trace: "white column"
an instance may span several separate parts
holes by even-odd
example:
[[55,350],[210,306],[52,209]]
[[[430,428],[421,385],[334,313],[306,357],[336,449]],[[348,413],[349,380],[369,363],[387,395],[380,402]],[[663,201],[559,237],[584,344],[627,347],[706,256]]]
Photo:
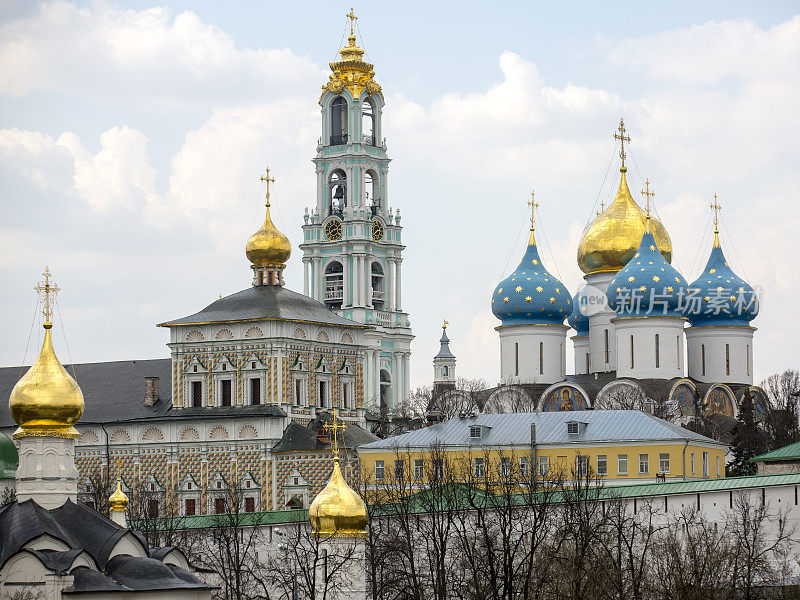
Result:
[[402,310],[401,293],[401,267],[402,259],[398,259],[396,262],[396,310],[400,311]]
[[395,306],[394,297],[394,260],[390,258],[387,261],[387,267],[385,277],[386,287],[385,291],[386,303],[386,311],[394,311]]
[[373,290],[371,272],[372,274],[372,264],[369,256],[365,256],[365,276],[366,282],[365,288],[367,295],[366,299],[366,303],[368,307],[373,308]]
[[351,306],[352,303],[351,298],[351,286],[349,282],[350,266],[350,256],[344,253],[342,257],[343,271],[343,297],[342,306],[344,307]]
[[358,265],[359,293],[359,306],[366,306],[365,290],[364,269],[365,257],[362,255],[358,255]]
[[[406,352],[403,356],[404,364],[404,400],[410,395],[410,352]],[[453,367],[452,374],[455,379],[455,367]]]
[[320,296],[319,283],[319,278],[318,276],[320,268],[320,259],[316,257],[312,258],[311,281],[311,297],[319,301],[323,301]]
[[309,274],[310,262],[308,259],[304,258],[303,260],[304,272],[304,295],[309,296],[310,288]]

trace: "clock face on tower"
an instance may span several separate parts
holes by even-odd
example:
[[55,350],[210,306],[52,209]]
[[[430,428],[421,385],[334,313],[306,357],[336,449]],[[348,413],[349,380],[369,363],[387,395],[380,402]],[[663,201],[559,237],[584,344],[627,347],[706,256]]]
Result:
[[383,225],[380,220],[374,219],[372,223],[372,238],[374,241],[378,241],[382,240],[384,233],[384,229]]
[[336,241],[340,239],[342,234],[342,225],[340,220],[336,219],[331,219],[325,226],[324,230],[326,239],[332,241]]

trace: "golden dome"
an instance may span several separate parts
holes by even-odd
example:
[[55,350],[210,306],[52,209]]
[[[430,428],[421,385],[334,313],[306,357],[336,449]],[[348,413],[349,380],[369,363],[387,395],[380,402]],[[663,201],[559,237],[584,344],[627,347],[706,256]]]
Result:
[[14,435],[15,438],[30,436],[77,437],[78,433],[73,426],[81,417],[84,407],[83,395],[77,383],[67,372],[56,357],[53,347],[51,335],[52,322],[44,323],[45,335],[43,345],[36,361],[14,387],[10,395],[9,406],[12,417],[19,426]]
[[[621,182],[614,202],[587,227],[579,244],[577,255],[578,265],[584,273],[617,272],[627,264],[637,251],[645,230],[646,213],[633,199],[626,180],[626,166],[621,168]],[[671,262],[672,248],[669,235],[660,221],[651,216],[651,228],[659,249],[667,262]]]
[[291,254],[291,245],[289,239],[275,227],[271,219],[269,202],[266,206],[266,217],[263,226],[249,238],[246,247],[246,256],[254,266],[259,267],[284,265],[288,260]]
[[339,464],[338,459],[334,463],[334,469],[328,484],[316,497],[309,508],[309,517],[314,533],[320,536],[355,537],[365,537],[368,515],[366,505],[358,493],[348,486],[342,475]]
[[117,486],[115,491],[109,498],[109,503],[110,511],[115,512],[124,512],[126,509],[129,501],[127,495],[121,490],[121,479],[117,476]]

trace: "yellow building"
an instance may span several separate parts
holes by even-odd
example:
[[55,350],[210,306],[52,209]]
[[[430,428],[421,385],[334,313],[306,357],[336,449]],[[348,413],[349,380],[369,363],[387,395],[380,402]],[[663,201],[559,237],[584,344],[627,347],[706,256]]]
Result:
[[360,446],[358,450],[364,480],[377,487],[400,481],[412,488],[427,482],[435,476],[450,480],[495,481],[511,474],[526,480],[533,464],[541,480],[571,479],[584,474],[601,479],[605,485],[674,479],[689,480],[725,477],[725,444],[716,441],[643,412],[634,410],[593,410],[587,411],[489,414],[453,419],[422,429]]

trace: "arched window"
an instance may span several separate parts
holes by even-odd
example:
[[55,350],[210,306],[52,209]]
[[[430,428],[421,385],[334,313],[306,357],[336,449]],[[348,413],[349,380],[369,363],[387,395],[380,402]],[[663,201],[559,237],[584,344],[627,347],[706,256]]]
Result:
[[448,365],[447,367],[446,365],[442,367],[441,372],[442,377],[447,378],[449,373]]
[[336,169],[331,174],[329,178],[329,214],[341,214],[343,210],[347,205],[347,181],[345,172],[340,169]]
[[348,107],[347,102],[344,97],[339,96],[331,102],[330,114],[331,132],[330,141],[330,145],[339,145],[346,144],[348,140]]
[[633,369],[634,367],[634,339],[632,334],[630,337],[630,368]]
[[609,333],[608,329],[604,329],[604,339],[605,359],[605,363],[609,363],[610,362],[609,339]]
[[701,369],[702,375],[706,375],[705,358],[705,346],[703,343],[701,346]]
[[658,368],[660,367],[660,343],[659,334],[655,334],[655,367]]
[[376,145],[374,125],[374,109],[371,100],[367,98],[362,103],[362,143],[372,146]]
[[543,346],[543,342],[540,341],[539,348],[539,366],[540,374],[543,374],[543,366],[544,360],[543,356],[544,352]]
[[364,173],[364,206],[372,208],[371,209],[373,217],[376,215],[380,207],[379,188],[379,180],[377,174],[371,170],[366,170]]
[[385,278],[383,267],[379,262],[373,262],[371,266],[372,298],[372,304],[375,309],[379,310],[383,309],[384,304]]
[[390,409],[391,397],[391,378],[389,372],[383,368],[380,372],[380,405],[381,411],[387,411]]
[[519,376],[519,346],[518,342],[515,342],[515,376]]
[[341,308],[344,296],[343,287],[343,267],[341,263],[337,261],[330,261],[325,268],[325,282],[324,303],[328,306],[334,308]]
[[725,354],[726,354],[725,358],[726,362],[726,375],[730,375],[730,345],[726,343],[725,350]]

